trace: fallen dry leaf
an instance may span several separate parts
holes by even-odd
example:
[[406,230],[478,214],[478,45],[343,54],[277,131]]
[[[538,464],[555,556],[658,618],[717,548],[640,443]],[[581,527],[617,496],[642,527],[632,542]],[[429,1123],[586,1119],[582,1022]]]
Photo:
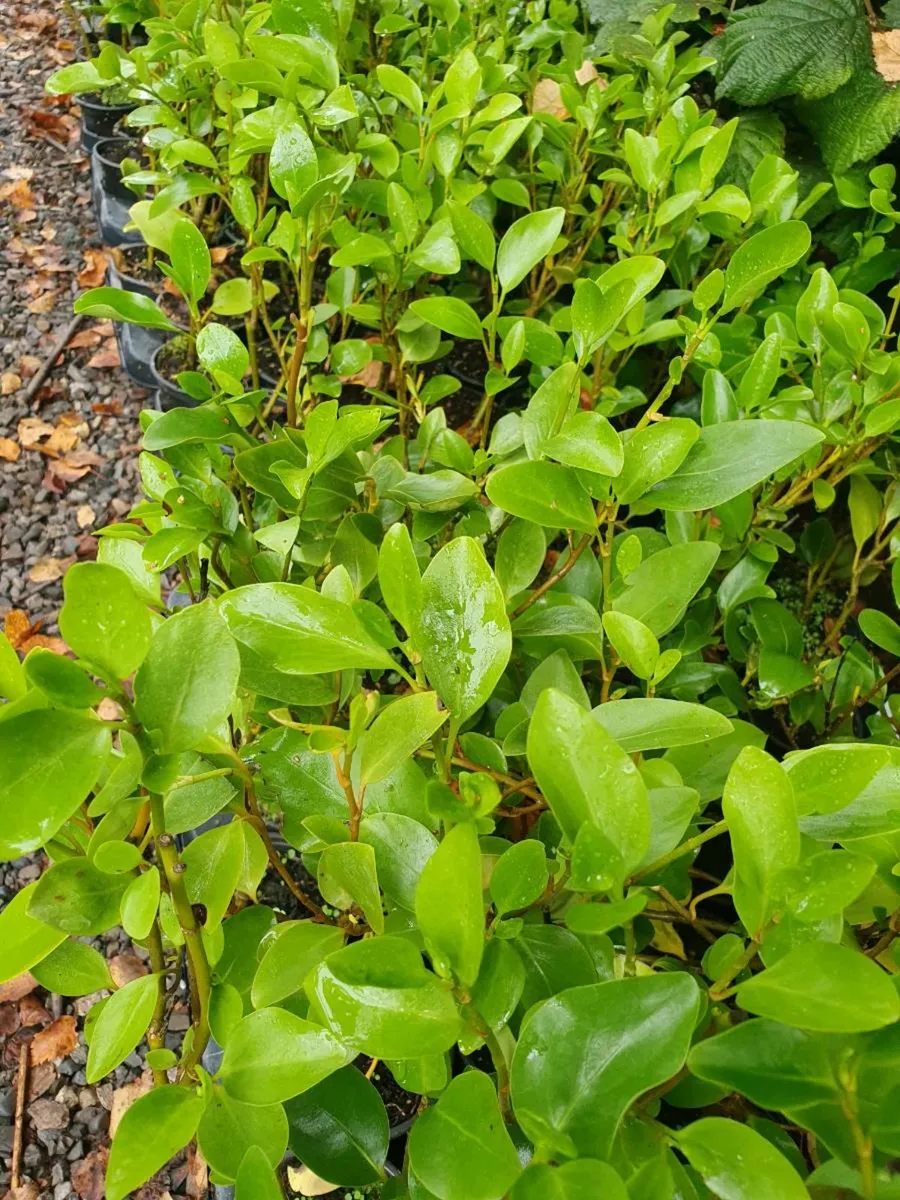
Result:
[[[19,1029],[19,1023],[18,1010],[16,1004],[0,1005],[0,1038],[9,1039]],[[12,1045],[8,1041],[6,1045]]]
[[14,649],[20,649],[23,642],[38,632],[41,626],[41,622],[32,623],[30,619],[22,609],[11,609],[6,614],[4,620],[4,634]]
[[319,1177],[308,1168],[289,1166],[287,1171],[288,1181],[291,1188],[295,1193],[299,1193],[306,1197],[312,1197],[328,1195],[335,1190],[336,1185],[328,1182]]
[[209,1193],[207,1164],[202,1154],[193,1141],[188,1147],[187,1159],[186,1192],[190,1200],[205,1200]]
[[554,79],[545,78],[540,80],[536,86],[532,95],[532,111],[538,113],[545,113],[564,120],[570,115],[562,100],[560,85]]
[[51,311],[54,306],[57,293],[55,288],[44,293],[26,306],[29,312],[36,315],[45,314]]
[[22,384],[22,379],[18,374],[11,372],[0,374],[0,394],[5,395],[11,394],[20,388]]
[[38,583],[52,582],[62,577],[67,565],[67,560],[50,556],[38,559],[28,572],[28,577],[31,582]]
[[42,360],[37,356],[25,354],[19,358],[18,367],[19,372],[26,378],[33,376],[42,364]]
[[102,464],[103,460],[91,451],[84,449],[80,449],[57,459],[52,459],[41,485],[57,492],[63,491],[67,485],[82,478],[95,466]]
[[110,1124],[109,1128],[110,1138],[114,1137],[120,1121],[125,1112],[133,1103],[152,1088],[152,1075],[148,1071],[139,1078],[114,1091],[110,1113]]
[[37,981],[28,971],[0,985],[0,1003],[17,1002],[34,990],[38,986]]
[[79,506],[76,512],[76,522],[79,528],[82,529],[92,526],[96,519],[96,514],[93,508],[89,504]]
[[[593,63],[586,58],[575,73],[575,77],[578,83],[583,85],[599,78],[598,73]],[[605,81],[601,81],[601,86],[606,87]]]
[[69,348],[88,348],[96,346],[103,340],[103,336],[97,328],[90,328],[78,332],[68,343]]
[[886,81],[893,82],[900,81],[900,29],[892,29],[884,32],[873,32],[872,37],[872,47],[877,71]]
[[34,994],[30,993],[24,996],[19,1003],[19,1014],[20,1024],[24,1027],[48,1023],[50,1019],[50,1015],[47,1009]]
[[54,429],[52,433],[45,443],[39,444],[37,448],[42,452],[53,457],[63,455],[76,448],[79,442],[79,434],[70,426],[59,424]]
[[32,1066],[61,1059],[68,1055],[77,1047],[78,1041],[75,1017],[64,1015],[55,1020],[49,1027],[37,1033],[31,1043],[30,1052],[30,1061]]
[[124,711],[118,703],[110,697],[104,697],[100,702],[96,710],[98,715],[102,720],[109,721],[114,721],[123,719],[124,715]]
[[120,988],[131,982],[148,974],[148,968],[137,956],[130,954],[115,955],[108,962],[110,974],[116,986]]
[[16,462],[20,455],[21,450],[18,444],[9,438],[0,437],[0,458],[10,462]]
[[54,431],[54,426],[37,417],[25,417],[19,421],[17,429],[18,436],[22,447],[27,448],[34,445],[42,439],[51,436]]
[[75,1193],[82,1200],[104,1200],[105,1192],[105,1171],[109,1152],[107,1147],[100,1147],[72,1167],[70,1178]]
[[50,1063],[41,1063],[31,1069],[28,1076],[28,1099],[32,1100],[45,1094],[56,1085],[58,1078],[56,1068]]
[[110,368],[120,366],[120,357],[116,343],[113,340],[112,344],[107,346],[93,354],[86,364],[88,368]]
[[14,180],[23,180],[28,181],[33,178],[34,172],[32,168],[25,167],[17,164],[13,164],[2,171],[3,175],[7,178]]
[[11,1189],[3,1196],[3,1200],[40,1200],[40,1189],[37,1183],[30,1181],[26,1181]]
[[0,186],[0,199],[7,202],[17,209],[31,209],[36,202],[27,179],[17,178],[13,182]]
[[93,288],[101,286],[105,280],[107,265],[106,253],[101,249],[89,248],[84,251],[84,265],[77,275],[77,282],[83,288]]

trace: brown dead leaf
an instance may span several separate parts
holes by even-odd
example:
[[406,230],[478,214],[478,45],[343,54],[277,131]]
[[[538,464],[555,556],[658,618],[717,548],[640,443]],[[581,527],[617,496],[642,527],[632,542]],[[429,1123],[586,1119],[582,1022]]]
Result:
[[9,1004],[5,1005],[0,1005],[0,1038],[9,1039],[18,1030],[19,1026],[18,1010],[16,1004]]
[[13,372],[7,372],[0,375],[0,394],[5,395],[11,394],[20,388],[22,384],[22,380],[19,375]]
[[21,649],[22,643],[40,630],[41,622],[32,623],[30,619],[22,609],[11,609],[6,614],[4,620],[4,633],[13,648],[17,650]]
[[148,967],[135,955],[127,954],[113,956],[108,963],[110,974],[117,987],[122,987],[131,982],[148,974]]
[[108,402],[98,402],[92,405],[90,410],[94,413],[104,415],[120,415],[122,411],[122,405],[121,401],[115,399]]
[[79,506],[76,512],[76,522],[79,528],[82,529],[92,526],[96,519],[96,514],[93,508],[88,504]]
[[87,367],[94,368],[110,368],[120,366],[120,358],[116,342],[113,340],[110,345],[108,342],[103,348],[94,353],[87,363]]
[[33,1100],[45,1094],[56,1085],[58,1078],[56,1068],[50,1063],[41,1063],[31,1069],[28,1075],[28,1099]]
[[536,113],[545,113],[563,120],[567,119],[570,115],[562,100],[560,84],[548,77],[540,80],[536,86],[532,95],[532,111]]
[[873,32],[872,37],[872,47],[877,71],[886,81],[893,82],[900,81],[900,29],[891,29],[883,32]]
[[109,1134],[113,1138],[123,1115],[133,1103],[152,1088],[152,1077],[148,1071],[138,1079],[131,1082],[116,1090],[113,1095],[110,1117]]
[[0,200],[6,201],[13,207],[20,210],[33,208],[35,200],[28,181],[23,178],[17,178],[10,183],[0,186]]
[[75,334],[68,344],[69,348],[77,349],[80,348],[91,348],[96,346],[103,340],[103,336],[97,328],[89,328],[81,331]]
[[28,448],[34,445],[44,438],[52,435],[54,431],[54,426],[37,417],[25,417],[19,421],[17,429],[19,440],[23,448]]
[[36,315],[49,313],[53,309],[57,293],[55,288],[45,292],[26,306],[29,312]]
[[24,996],[19,1002],[19,1013],[20,1025],[24,1027],[49,1023],[51,1015],[35,994],[31,993]]
[[38,559],[28,572],[29,581],[36,583],[45,583],[55,581],[63,576],[69,560],[49,556]]
[[72,427],[60,423],[54,429],[47,441],[38,445],[40,451],[52,457],[56,457],[66,454],[77,446],[80,440],[78,432]]
[[0,436],[0,459],[12,462],[16,462],[20,455],[21,449],[18,444],[11,439]]
[[192,1142],[188,1147],[187,1158],[186,1192],[190,1200],[205,1200],[209,1193],[207,1164],[196,1143]]
[[40,1189],[37,1183],[30,1181],[26,1181],[21,1183],[16,1187],[10,1189],[3,1198],[3,1200],[40,1200]]
[[107,265],[106,253],[101,249],[89,248],[84,251],[84,265],[78,273],[76,278],[79,285],[83,288],[93,288],[101,286],[105,280]]
[[107,696],[102,699],[97,707],[97,714],[102,720],[109,721],[115,721],[123,719],[124,715],[124,711],[118,703],[110,697]]
[[42,360],[37,356],[25,354],[20,357],[18,363],[18,369],[23,377],[28,378],[35,374],[42,364]]
[[30,1061],[32,1066],[64,1058],[76,1048],[78,1041],[75,1017],[68,1015],[64,1015],[55,1020],[49,1027],[39,1032],[32,1041],[30,1049]]
[[100,1147],[72,1167],[70,1178],[75,1193],[82,1200],[104,1200],[105,1192],[105,1171],[109,1152],[107,1147]]
[[[575,77],[578,83],[583,85],[599,78],[598,73],[594,65],[589,59],[585,59],[580,67],[575,73]],[[602,87],[606,86],[605,81],[602,81]]]
[[34,990],[38,986],[37,981],[28,971],[0,985],[0,1003],[17,1002]]
[[234,249],[234,246],[224,245],[210,248],[210,256],[213,264],[218,265],[227,260],[227,259]]

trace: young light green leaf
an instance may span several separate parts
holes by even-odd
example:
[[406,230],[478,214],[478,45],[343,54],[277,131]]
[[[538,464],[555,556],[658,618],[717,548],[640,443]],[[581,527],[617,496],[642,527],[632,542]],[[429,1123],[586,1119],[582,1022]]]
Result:
[[768,284],[802,259],[809,249],[812,238],[808,227],[803,221],[789,220],[762,230],[740,244],[732,257],[726,270],[725,289],[720,312],[724,314],[741,307],[758,296]]
[[[416,919],[437,972],[445,977],[454,976],[464,987],[471,987],[477,978],[484,947],[484,904],[482,892],[482,864],[480,848],[473,823],[466,821],[452,828],[426,863],[419,880],[415,897]],[[453,905],[447,904],[447,896],[452,892],[454,898]]]
[[714,1194],[734,1200],[754,1200],[762,1193],[782,1200],[806,1200],[808,1193],[803,1180],[791,1164],[770,1141],[748,1126],[726,1118],[712,1117],[695,1121],[677,1133],[678,1146]]
[[444,546],[431,561],[422,578],[422,608],[416,633],[426,675],[455,720],[460,723],[471,715],[487,701],[509,661],[512,639],[503,594],[478,542],[472,537],[459,537]]
[[556,207],[526,215],[513,222],[501,240],[497,255],[497,272],[502,291],[508,292],[521,283],[531,270],[549,254],[561,230],[565,216],[565,209]]
[[259,1010],[243,1018],[231,1033],[220,1070],[220,1077],[229,1095],[245,1103],[265,1105],[283,1101],[311,1087],[352,1060],[354,1053],[326,1029],[298,1017],[283,1008],[272,1007]]
[[441,709],[436,692],[418,692],[396,700],[383,709],[363,736],[360,747],[360,781],[364,786],[383,779],[412,754],[439,729],[449,715],[447,710]]
[[562,830],[570,842],[574,842],[583,821],[593,822],[618,851],[626,871],[634,868],[642,859],[649,841],[650,819],[646,788],[634,763],[597,722],[580,705],[558,690],[549,687],[539,697],[528,728],[527,751],[529,765]]
[[124,1112],[111,1147],[106,1173],[106,1200],[124,1200],[151,1177],[193,1139],[206,1104],[200,1094],[180,1085],[166,1085],[141,1096]]
[[105,1003],[93,1028],[88,1049],[86,1076],[89,1083],[95,1083],[110,1073],[132,1052],[144,1035],[151,1021],[159,994],[161,980],[158,975],[150,974],[131,981],[116,991]]
[[149,648],[151,639],[151,623],[146,604],[140,599],[124,573],[115,567],[95,562],[74,564],[66,574],[63,581],[64,601],[59,618],[60,632],[75,653],[93,664],[113,681],[126,679],[140,666]]

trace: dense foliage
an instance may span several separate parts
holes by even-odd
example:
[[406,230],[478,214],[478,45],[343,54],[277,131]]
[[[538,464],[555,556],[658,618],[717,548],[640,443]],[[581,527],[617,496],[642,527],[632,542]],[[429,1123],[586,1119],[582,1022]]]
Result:
[[[896,946],[900,848],[900,706],[889,685],[900,672],[900,499],[895,456],[900,414],[895,168],[822,143],[830,175],[795,124],[875,68],[868,16],[853,0],[820,0],[832,59],[813,60],[803,28],[769,47],[770,25],[815,5],[773,0],[701,21],[694,5],[593,5],[593,28],[573,4],[218,2],[162,2],[159,11],[117,4],[108,17],[146,30],[54,75],[55,91],[98,91],[136,103],[124,123],[141,141],[122,165],[156,298],[112,286],[85,293],[78,310],[172,333],[164,358],[185,402],[144,413],[143,503],[102,533],[98,561],[69,569],[59,626],[75,658],[0,650],[0,851],[7,859],[45,849],[52,865],[0,914],[0,978],[26,971],[64,995],[108,990],[86,1019],[89,1082],[104,1078],[145,1038],[157,1086],[127,1111],[111,1148],[106,1196],[121,1200],[195,1136],[218,1182],[236,1181],[238,1200],[281,1195],[275,1172],[286,1147],[324,1179],[411,1200],[666,1200],[897,1196],[900,1031]],[[390,1129],[373,1059],[422,1100],[398,1177],[383,1183]],[[149,951],[152,973],[116,990],[90,938],[117,924]],[[194,1020],[179,1055],[166,1047],[166,1017],[185,964]],[[752,112],[711,107],[712,74],[725,104],[803,99]],[[255,901],[272,875],[285,886],[278,907]]]

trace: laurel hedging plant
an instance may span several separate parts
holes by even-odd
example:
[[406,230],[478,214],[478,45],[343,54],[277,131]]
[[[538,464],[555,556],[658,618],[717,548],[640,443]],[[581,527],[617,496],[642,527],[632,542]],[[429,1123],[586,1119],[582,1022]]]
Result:
[[[45,852],[48,866],[0,915],[0,979],[27,972],[63,995],[100,994],[85,1021],[88,1082],[100,1081],[144,1041],[156,1086],[125,1112],[111,1147],[105,1195],[122,1200],[195,1137],[217,1184],[236,1183],[238,1200],[280,1196],[284,1151],[331,1184],[417,1200],[742,1200],[896,1196],[899,1110],[900,707],[890,685],[900,672],[900,495],[895,461],[900,414],[893,165],[869,161],[840,176],[796,167],[761,132],[774,114],[715,112],[710,71],[737,97],[742,9],[727,28],[724,69],[687,4],[594,30],[572,4],[224,4],[190,0],[146,21],[147,44],[112,48],[53,77],[56,91],[126,86],[150,166],[136,172],[133,218],[170,280],[159,302],[112,288],[86,293],[81,310],[169,329],[173,289],[183,297],[191,360],[178,376],[185,404],[143,413],[142,503],[102,533],[97,561],[69,569],[59,627],[73,657],[0,647],[0,854],[8,859]],[[151,973],[116,990],[92,939],[118,924],[148,953]],[[379,1080],[387,1075],[419,1100],[409,1135],[393,1142]],[[185,985],[193,1023],[177,1052],[166,1042],[167,1016]]]

